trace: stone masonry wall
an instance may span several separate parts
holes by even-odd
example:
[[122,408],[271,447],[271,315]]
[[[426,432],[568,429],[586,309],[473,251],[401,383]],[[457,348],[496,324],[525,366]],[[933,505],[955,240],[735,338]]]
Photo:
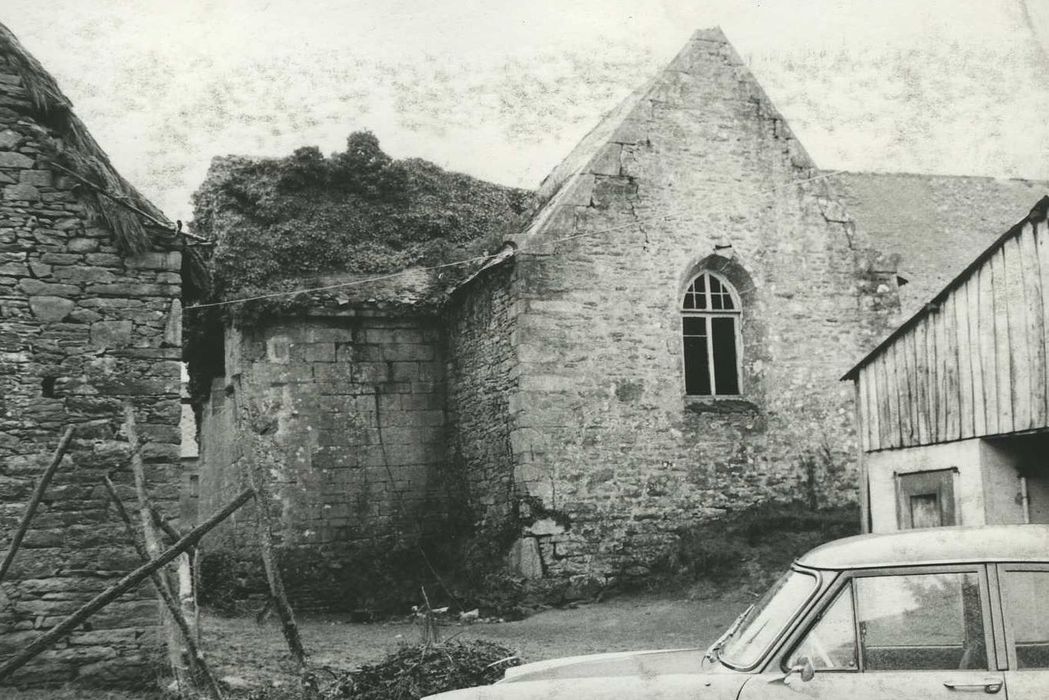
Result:
[[[247,459],[264,460],[273,498],[276,544],[309,564],[288,581],[289,589],[301,606],[339,608],[356,604],[327,587],[337,569],[359,565],[345,559],[349,547],[423,528],[427,514],[439,509],[441,476],[445,458],[445,393],[443,357],[439,332],[433,318],[332,317],[288,320],[227,333],[226,383],[214,391],[211,405],[205,408],[200,465],[200,511],[209,512],[245,485]],[[254,552],[256,548],[251,505],[242,510],[205,545],[207,551]]]
[[[0,662],[139,564],[100,482],[111,470],[125,500],[133,497],[126,439],[118,432],[125,398],[134,401],[150,490],[163,511],[177,517],[179,471],[180,252],[151,252],[135,257],[122,257],[114,246],[112,232],[97,224],[70,180],[48,164],[49,154],[37,139],[38,128],[19,73],[0,56],[0,549],[5,550],[36,481],[51,457],[66,424],[104,418],[109,424],[79,432],[48,491],[9,574],[0,586]],[[159,645],[157,603],[148,584],[122,597],[13,677],[16,684],[138,685],[155,681]]]
[[516,382],[516,356],[512,344],[514,334],[513,295],[513,261],[483,272],[466,293],[453,298],[446,311],[449,443],[451,469],[461,481],[465,500],[476,513],[477,522],[482,526],[497,526],[511,515],[514,507],[513,456],[510,444],[510,402]]
[[[872,279],[863,245],[825,181],[811,179],[815,168],[719,31],[698,34],[612,134],[580,176],[565,183],[543,225],[517,254],[514,334],[519,377],[511,403],[511,440],[517,488],[554,517],[522,533],[542,560],[521,573],[584,580],[643,575],[674,540],[679,528],[769,499],[804,500],[814,506],[855,500],[852,388],[837,381],[879,329],[885,309],[895,304],[895,289]],[[685,285],[703,268],[719,271],[731,280],[743,298],[742,396],[732,399],[691,398],[684,394],[680,307]]]

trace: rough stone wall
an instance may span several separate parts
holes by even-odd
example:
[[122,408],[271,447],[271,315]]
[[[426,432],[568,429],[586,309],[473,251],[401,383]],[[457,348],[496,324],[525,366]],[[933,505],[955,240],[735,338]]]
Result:
[[[514,333],[519,377],[511,405],[511,440],[517,489],[550,515],[524,533],[541,560],[522,573],[581,578],[644,574],[681,527],[768,499],[804,499],[815,505],[855,500],[852,388],[838,381],[895,305],[895,288],[879,277],[843,209],[807,156],[719,32],[699,33],[623,119],[579,174],[565,182],[517,255]],[[708,399],[684,396],[680,304],[686,284],[702,268],[723,272],[743,296],[742,396],[737,399]]]
[[461,482],[465,501],[475,512],[477,522],[483,526],[500,524],[511,514],[514,507],[513,458],[510,442],[510,405],[516,384],[516,354],[514,350],[513,268],[512,261],[481,273],[481,277],[472,283],[468,293],[455,297],[446,309],[445,321],[448,395],[449,459],[451,470]]
[[[135,404],[149,488],[163,510],[177,517],[179,472],[180,252],[154,252],[123,258],[114,246],[112,232],[98,225],[75,191],[74,183],[51,166],[20,77],[0,55],[0,548],[5,551],[36,480],[46,466],[66,424],[93,419],[109,419],[108,425],[79,432],[49,489],[2,589],[6,600],[0,602],[0,662],[139,564],[100,482],[111,470],[126,499],[132,499],[127,443],[117,431],[123,421],[122,402],[130,398]],[[157,603],[148,584],[124,596],[13,677],[13,683],[54,685],[71,681],[93,685],[135,685],[155,681],[154,660],[159,652]]]
[[[248,462],[263,460],[271,492],[276,545],[307,557],[316,574],[304,570],[288,585],[305,606],[339,607],[345,601],[329,597],[339,592],[318,590],[328,569],[354,565],[344,560],[347,547],[416,528],[437,497],[445,458],[444,367],[439,331],[433,318],[334,317],[290,320],[229,331],[226,341],[226,379],[216,386],[202,427],[200,511],[211,512],[246,484]],[[255,550],[254,515],[249,505],[205,544],[209,552],[224,550],[236,553]]]

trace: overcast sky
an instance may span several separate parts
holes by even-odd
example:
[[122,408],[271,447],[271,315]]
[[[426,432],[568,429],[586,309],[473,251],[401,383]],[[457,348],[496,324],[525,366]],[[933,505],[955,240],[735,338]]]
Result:
[[1044,48],[1049,32],[1049,0],[357,0],[2,0],[0,17],[55,77],[119,170],[174,218],[192,219],[189,195],[202,180],[213,155],[283,155],[304,144],[339,151],[350,131],[370,128],[392,156],[421,156],[446,167],[507,184],[532,188],[619,99],[668,61],[696,28],[720,25],[822,168],[971,174],[1049,179],[1049,61]]

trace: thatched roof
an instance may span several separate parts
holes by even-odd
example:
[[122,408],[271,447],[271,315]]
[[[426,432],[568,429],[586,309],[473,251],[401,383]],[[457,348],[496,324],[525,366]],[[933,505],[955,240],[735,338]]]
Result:
[[48,130],[39,137],[53,149],[56,161],[115,197],[147,214],[162,223],[162,227],[110,198],[93,191],[85,193],[90,204],[111,229],[120,248],[128,253],[136,253],[151,249],[158,240],[172,240],[174,228],[161,211],[144,197],[114,169],[107,156],[72,110],[72,103],[61,91],[54,79],[24,47],[7,27],[0,23],[0,53],[8,59],[20,76],[34,112],[28,115]]

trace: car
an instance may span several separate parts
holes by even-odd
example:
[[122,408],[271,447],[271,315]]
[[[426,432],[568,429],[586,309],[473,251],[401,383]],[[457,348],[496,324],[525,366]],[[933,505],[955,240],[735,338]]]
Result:
[[836,700],[977,698],[992,694],[1004,700],[1049,700],[1049,525],[1003,525],[978,527],[942,527],[851,537],[824,544],[801,556],[758,602],[746,609],[710,648],[615,653],[542,661],[508,669],[497,684],[433,695],[434,700],[591,700],[611,698],[648,698],[664,700],[772,700],[800,697]]

